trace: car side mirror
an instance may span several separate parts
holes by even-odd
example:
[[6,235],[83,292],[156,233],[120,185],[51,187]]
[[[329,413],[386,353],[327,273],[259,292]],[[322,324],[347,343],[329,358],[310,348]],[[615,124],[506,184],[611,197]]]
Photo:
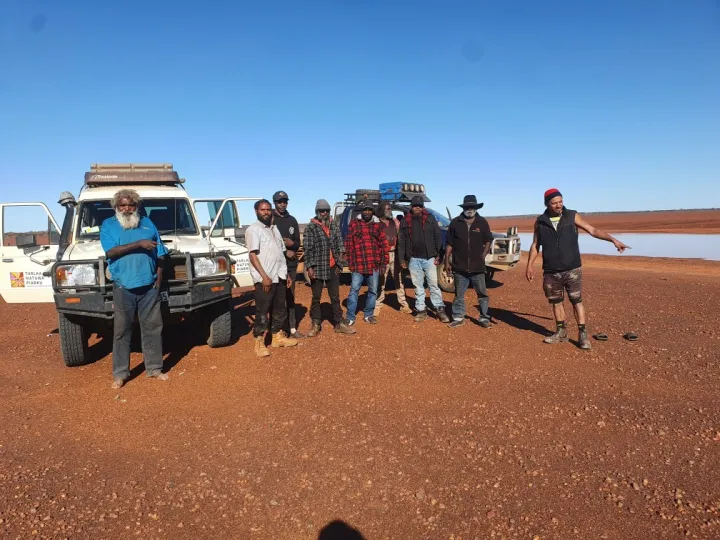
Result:
[[21,248],[31,248],[37,246],[36,237],[34,234],[22,234],[24,235],[19,235],[15,237],[16,243],[16,247]]

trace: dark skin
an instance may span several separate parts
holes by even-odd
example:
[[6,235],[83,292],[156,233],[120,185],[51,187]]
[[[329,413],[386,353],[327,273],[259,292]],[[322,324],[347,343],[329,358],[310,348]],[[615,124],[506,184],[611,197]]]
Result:
[[[157,246],[157,242],[147,239],[143,239],[127,244],[116,246],[106,253],[107,258],[116,259],[139,249],[150,251],[154,250]],[[137,203],[127,198],[123,198],[118,201],[117,208],[124,214],[129,216],[137,210]],[[160,263],[157,268],[157,278],[153,287],[159,289],[162,281],[163,268]]]
[[[249,255],[250,262],[262,278],[263,291],[267,293],[270,292],[272,285],[272,279],[267,274],[263,268],[256,251],[252,251]],[[272,217],[272,209],[269,203],[261,203],[256,211],[256,214],[259,220],[264,223],[269,223]],[[292,284],[292,279],[288,275],[286,284],[289,289]]]
[[[282,199],[275,202],[275,208],[278,213],[284,215],[287,211],[288,203],[288,199]],[[292,239],[288,238],[283,238],[286,248],[292,247],[293,243]],[[288,249],[286,253],[288,258],[294,258],[295,252]]]
[[[451,245],[447,245],[445,251],[444,270],[449,273],[452,271],[452,268],[450,260],[451,256],[453,250]],[[491,248],[491,242],[486,242],[483,248],[482,259],[485,260]],[[468,218],[463,215],[463,219],[467,222],[472,222],[475,218]]]
[[[421,216],[424,209],[424,207],[422,206],[412,206],[411,209],[411,214],[414,216]],[[408,267],[407,261],[401,261],[401,266],[403,269],[407,269]],[[440,261],[439,257],[434,258],[434,263],[437,267]]]
[[[317,211],[319,219],[324,220],[329,217],[330,209],[322,209]],[[307,270],[308,277],[312,280],[316,279],[315,278],[315,271],[313,267],[308,267]],[[340,266],[336,266],[336,271],[339,275],[342,271],[339,267]]]

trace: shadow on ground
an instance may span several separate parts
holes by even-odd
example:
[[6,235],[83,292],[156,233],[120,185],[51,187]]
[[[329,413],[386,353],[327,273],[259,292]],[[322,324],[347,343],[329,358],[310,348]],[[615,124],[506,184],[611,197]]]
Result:
[[356,529],[341,520],[335,520],[326,525],[319,533],[318,540],[365,540],[365,537]]

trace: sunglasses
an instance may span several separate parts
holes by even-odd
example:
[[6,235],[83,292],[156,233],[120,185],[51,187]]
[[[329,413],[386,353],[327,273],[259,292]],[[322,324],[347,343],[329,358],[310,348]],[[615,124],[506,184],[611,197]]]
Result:
[[318,210],[318,213],[328,213],[331,211],[328,209],[322,209]]

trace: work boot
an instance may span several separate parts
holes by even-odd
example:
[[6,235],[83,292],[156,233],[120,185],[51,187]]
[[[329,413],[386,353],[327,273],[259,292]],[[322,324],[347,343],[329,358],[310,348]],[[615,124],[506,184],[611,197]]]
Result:
[[260,335],[255,337],[255,354],[259,357],[265,357],[270,356],[270,351],[266,347],[264,343],[264,335]]
[[317,336],[320,333],[321,329],[321,322],[319,321],[312,321],[312,326],[310,330],[305,336],[309,338]]
[[406,314],[410,314],[412,313],[412,309],[407,305],[403,305],[400,309],[400,312]]
[[350,326],[345,322],[347,321],[342,321],[335,326],[335,332],[343,334],[354,334],[356,333],[356,329]]
[[590,341],[588,337],[587,330],[580,330],[578,337],[578,342],[580,349],[587,350],[591,350],[591,345]]
[[556,333],[548,337],[544,338],[544,342],[549,344],[553,344],[562,342],[566,342],[569,340],[566,328],[559,328]]
[[272,338],[271,347],[275,348],[296,346],[298,343],[297,339],[287,337],[284,331],[281,330],[276,333],[272,334]]
[[415,322],[421,322],[427,319],[427,312],[428,311],[424,310],[422,311],[418,311],[414,318]]
[[439,320],[444,323],[449,323],[450,319],[444,309],[441,309],[437,311],[437,315]]

